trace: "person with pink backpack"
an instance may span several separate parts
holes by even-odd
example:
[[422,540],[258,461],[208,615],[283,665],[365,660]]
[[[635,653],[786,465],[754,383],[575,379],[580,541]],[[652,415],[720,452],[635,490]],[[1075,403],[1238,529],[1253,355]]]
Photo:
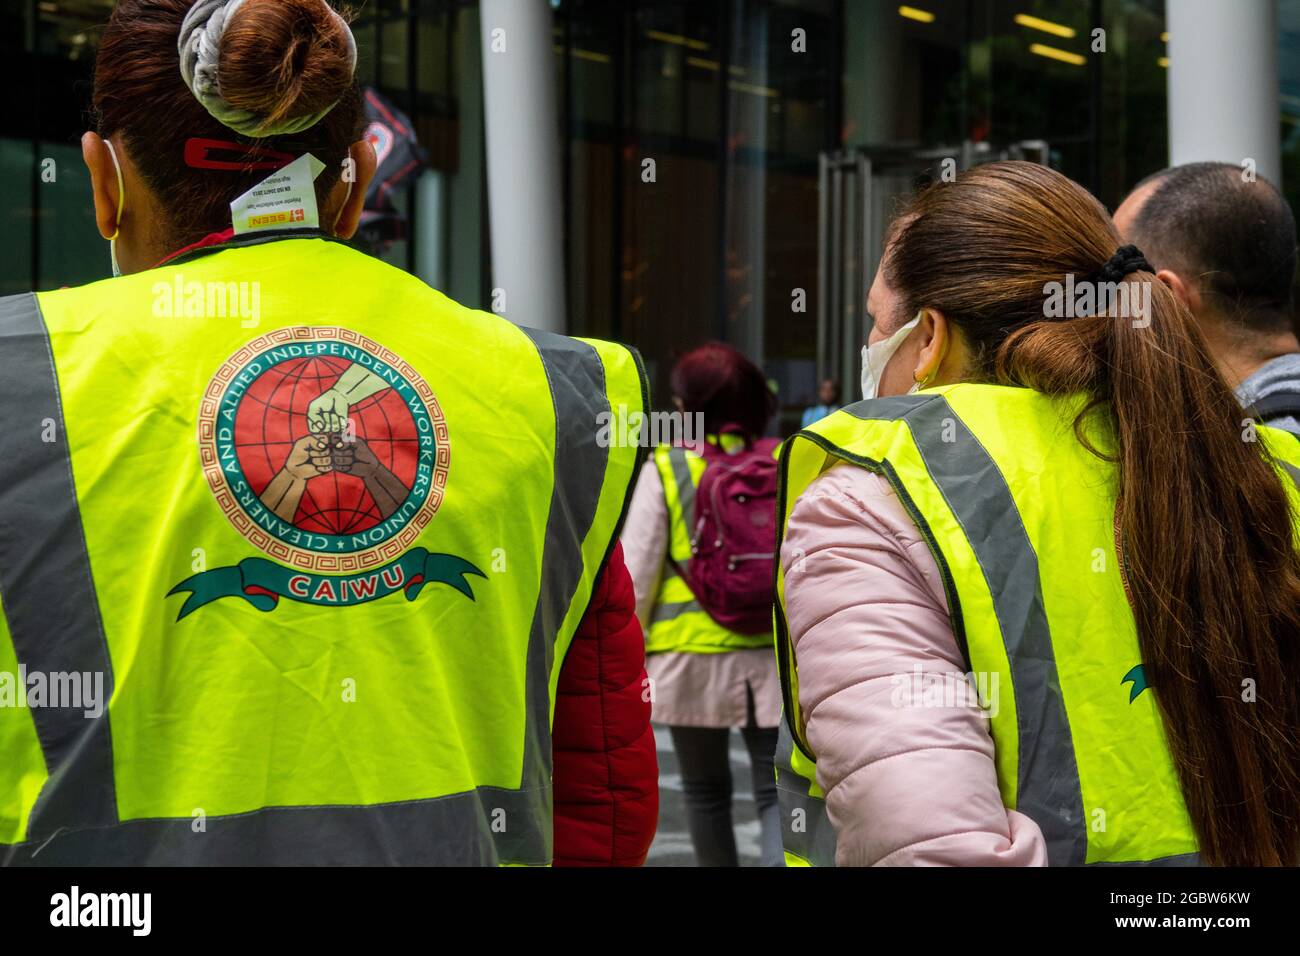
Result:
[[732,783],[729,758],[730,728],[738,728],[750,756],[755,800],[761,825],[761,863],[783,866],[774,759],[782,703],[772,638],[777,477],[776,440],[762,438],[776,402],[760,370],[737,350],[717,342],[700,346],[677,360],[670,377],[674,400],[684,422],[681,441],[657,447],[641,473],[621,538],[637,597],[637,611],[647,635],[647,671],[651,681],[653,721],[668,725],[681,769],[691,840],[700,866],[737,866],[738,860],[732,820]]

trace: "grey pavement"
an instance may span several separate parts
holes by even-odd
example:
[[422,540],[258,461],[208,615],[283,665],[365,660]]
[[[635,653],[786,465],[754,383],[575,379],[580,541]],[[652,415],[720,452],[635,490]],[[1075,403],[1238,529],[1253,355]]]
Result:
[[[646,866],[696,866],[686,820],[686,809],[679,768],[668,728],[657,722],[654,727],[659,765],[660,801],[658,829],[646,860]],[[748,754],[738,732],[733,730],[729,749],[733,784],[733,825],[736,835],[738,857],[741,866],[758,866],[761,858],[760,843],[760,827],[753,798]]]

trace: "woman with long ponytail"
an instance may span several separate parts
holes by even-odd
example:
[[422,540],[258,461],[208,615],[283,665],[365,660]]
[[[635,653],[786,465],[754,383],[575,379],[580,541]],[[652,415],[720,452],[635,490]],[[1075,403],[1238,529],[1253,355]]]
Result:
[[1300,560],[1296,548],[1300,442],[1251,423],[1221,379],[1190,316],[1134,247],[1124,247],[1101,205],[1077,184],[1040,165],[998,162],[922,192],[896,220],[868,303],[874,319],[863,382],[872,398],[799,435],[787,453],[778,647],[786,682],[786,797],[823,816],[821,843],[791,836],[786,848],[810,862],[1008,865],[1114,863],[1294,866],[1300,859]]

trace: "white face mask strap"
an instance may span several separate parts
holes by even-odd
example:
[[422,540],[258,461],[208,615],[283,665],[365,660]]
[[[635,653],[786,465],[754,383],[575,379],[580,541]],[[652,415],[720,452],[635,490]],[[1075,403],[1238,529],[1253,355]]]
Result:
[[112,143],[107,138],[103,140],[109,151],[115,169],[118,188],[117,210],[115,220],[115,233],[110,237],[110,241],[115,240],[120,232],[120,224],[124,208],[124,183],[122,171]]
[[347,191],[344,202],[340,207],[333,224],[333,230],[337,232],[338,223],[351,197],[354,185],[353,181],[350,178],[347,182]]
[[[890,361],[906,339],[917,326],[925,312],[922,308],[913,319],[898,329],[886,339],[872,345],[864,345],[862,352],[862,388],[864,400],[878,397],[881,380]],[[916,391],[918,386],[914,385],[912,391]]]

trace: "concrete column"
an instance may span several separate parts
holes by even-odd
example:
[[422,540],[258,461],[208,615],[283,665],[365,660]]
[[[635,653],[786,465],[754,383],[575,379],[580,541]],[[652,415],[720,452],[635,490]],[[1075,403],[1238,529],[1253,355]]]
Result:
[[551,5],[545,0],[482,0],[480,6],[489,207],[490,214],[493,288],[505,292],[504,314],[519,324],[565,332],[565,314],[561,163],[556,93],[556,73]]
[[1199,161],[1220,161],[1239,165],[1246,159],[1254,159],[1258,173],[1281,187],[1279,83],[1277,59],[1278,29],[1276,0],[1167,0],[1169,73],[1168,82],[1170,165]]
[[900,129],[900,114],[919,105],[919,90],[914,78],[918,71],[916,65],[903,57],[903,21],[893,4],[847,2],[844,9],[844,117],[848,146],[893,144],[911,138],[912,130]]
[[415,274],[433,288],[442,290],[447,288],[445,226],[447,215],[447,176],[440,171],[426,168],[420,174],[415,186],[415,247],[416,251]]

